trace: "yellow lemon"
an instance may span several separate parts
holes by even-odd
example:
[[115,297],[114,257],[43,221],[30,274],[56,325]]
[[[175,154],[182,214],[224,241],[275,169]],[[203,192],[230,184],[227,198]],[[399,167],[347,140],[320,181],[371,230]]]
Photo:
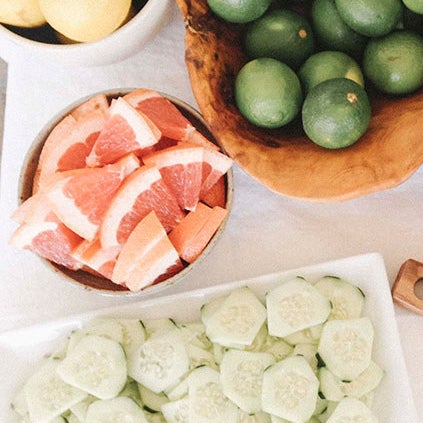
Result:
[[0,0],[0,23],[21,27],[37,27],[43,25],[46,21],[40,9],[38,0]]
[[57,31],[69,39],[80,42],[91,42],[96,41],[108,35],[114,31],[125,21],[131,6],[131,0],[39,0],[41,10],[49,24]]

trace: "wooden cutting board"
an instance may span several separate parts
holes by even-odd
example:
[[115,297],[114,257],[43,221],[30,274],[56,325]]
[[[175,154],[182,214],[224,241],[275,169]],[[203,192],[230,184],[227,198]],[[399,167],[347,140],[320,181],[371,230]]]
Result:
[[[354,146],[341,150],[327,150],[313,144],[305,135],[299,121],[279,130],[267,130],[254,127],[241,116],[234,104],[233,88],[235,77],[242,65],[248,61],[242,50],[242,35],[246,26],[226,23],[215,17],[208,8],[206,0],[176,0],[186,23],[186,47],[185,58],[193,92],[201,112],[221,146],[235,161],[246,172],[271,190],[291,197],[320,202],[336,202],[346,200],[395,186],[411,176],[423,162],[423,88],[413,95],[401,98],[391,98],[375,94],[371,95],[372,111],[373,115],[367,132]],[[301,2],[306,5],[312,2]]]

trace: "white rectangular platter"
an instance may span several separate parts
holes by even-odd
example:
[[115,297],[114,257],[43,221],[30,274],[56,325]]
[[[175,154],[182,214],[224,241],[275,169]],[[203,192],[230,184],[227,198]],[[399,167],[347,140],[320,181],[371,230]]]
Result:
[[0,422],[9,423],[18,423],[20,420],[10,408],[10,403],[20,386],[31,373],[34,365],[43,355],[52,351],[73,329],[81,327],[86,321],[98,316],[137,318],[157,318],[170,317],[181,322],[198,320],[201,305],[213,298],[223,295],[240,286],[246,285],[252,288],[262,299],[268,290],[295,276],[302,276],[312,282],[325,275],[332,275],[344,278],[360,287],[366,295],[364,314],[370,317],[375,327],[374,359],[384,369],[386,373],[376,395],[373,409],[380,423],[418,423],[417,415],[402,353],[390,290],[383,259],[379,254],[373,253],[338,260],[283,272],[266,275],[251,279],[227,283],[212,287],[102,310],[78,315],[49,323],[0,334]]

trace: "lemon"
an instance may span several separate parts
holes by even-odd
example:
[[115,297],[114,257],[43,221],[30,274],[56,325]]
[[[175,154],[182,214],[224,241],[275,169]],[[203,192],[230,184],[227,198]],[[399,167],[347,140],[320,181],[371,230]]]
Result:
[[260,127],[269,128],[278,128],[285,125],[290,122],[296,117],[300,110],[303,98],[300,81],[295,73],[290,67],[283,63],[271,58],[258,58],[249,62],[242,67],[235,80],[235,98],[236,104],[242,115],[253,124]]
[[245,36],[244,45],[246,51],[250,58],[269,57],[282,61],[294,69],[297,69],[314,50],[314,36],[310,25],[307,19],[303,16],[289,9],[275,9],[261,17],[251,24]]
[[21,27],[37,27],[47,23],[41,11],[37,0],[0,0],[0,23]]
[[108,35],[117,29],[124,21],[131,7],[131,0],[39,0],[41,10],[49,24],[57,31],[69,39],[80,42],[91,42],[96,41]]
[[402,14],[402,4],[401,0],[335,0],[336,7],[342,19],[355,31],[363,35],[370,37],[376,37],[385,35],[394,29],[400,21]]
[[272,0],[207,0],[208,5],[213,12],[220,17],[229,22],[238,23],[247,23],[259,18],[268,8]]
[[299,70],[298,74],[303,85],[304,90],[306,93],[314,86],[328,79],[343,77],[354,81],[364,87],[364,81],[363,74],[360,67],[357,62],[345,53],[338,51],[323,51],[310,56],[304,63]]
[[363,69],[365,74],[379,90],[391,94],[407,94],[413,92],[423,85],[423,37],[411,31],[405,30],[398,30],[383,37],[372,39],[368,44],[365,50],[363,58]]
[[335,78],[323,82],[312,88],[306,97],[302,109],[302,120],[304,130],[309,138],[316,144],[326,148],[333,149],[345,148],[355,143],[366,131],[370,122],[371,112],[370,103],[366,92],[360,85],[353,81],[345,78]]

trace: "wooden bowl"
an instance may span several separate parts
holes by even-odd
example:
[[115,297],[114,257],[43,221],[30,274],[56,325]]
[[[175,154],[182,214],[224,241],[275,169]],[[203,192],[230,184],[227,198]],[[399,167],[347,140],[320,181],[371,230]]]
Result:
[[[226,188],[226,203],[225,207],[228,211],[227,215],[221,225],[198,258],[193,263],[186,266],[180,272],[169,278],[137,292],[132,292],[122,286],[118,285],[103,277],[85,270],[73,270],[44,259],[40,259],[53,270],[69,281],[85,289],[95,291],[107,295],[136,296],[158,292],[180,281],[196,266],[206,257],[224,231],[232,206],[234,185],[233,180],[233,172],[231,168],[225,176]],[[67,115],[78,106],[99,93],[95,93],[79,100],[60,112],[49,122],[45,126],[37,136],[27,154],[23,164],[19,184],[19,204],[30,197],[34,191],[34,180],[40,155],[45,142],[52,129]],[[193,107],[182,101],[166,94],[159,93],[173,102],[187,119],[204,135],[211,141],[217,143],[202,116]],[[125,95],[135,89],[112,90],[101,93],[106,94],[109,100]]]
[[[216,138],[231,158],[251,176],[273,191],[290,197],[319,202],[336,202],[350,199],[396,186],[412,175],[423,162],[423,88],[412,95],[400,98],[388,97],[371,91],[372,117],[367,133],[353,146],[340,150],[330,150],[319,147],[308,139],[298,121],[278,130],[268,130],[255,127],[244,119],[238,111],[234,102],[234,82],[236,74],[248,60],[241,47],[245,26],[227,23],[217,17],[209,10],[206,0],[177,0],[186,25],[186,46],[185,59],[193,91],[201,112]],[[297,2],[306,14],[311,2]]]

